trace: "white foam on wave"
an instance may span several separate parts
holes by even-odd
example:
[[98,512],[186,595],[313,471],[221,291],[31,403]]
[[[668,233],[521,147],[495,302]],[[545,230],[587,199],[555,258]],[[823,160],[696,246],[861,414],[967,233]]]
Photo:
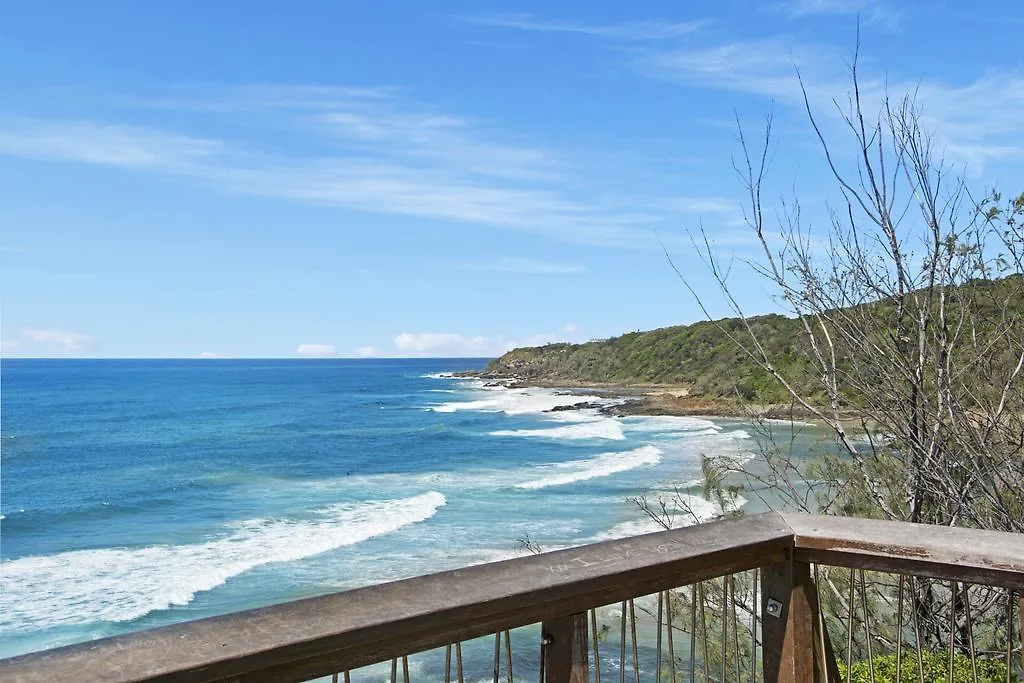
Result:
[[617,420],[607,418],[602,420],[585,421],[552,428],[538,429],[501,430],[490,432],[491,436],[533,437],[538,438],[565,439],[593,439],[622,440],[626,438],[621,426]]
[[452,372],[438,372],[434,373],[428,373],[420,375],[420,378],[427,379],[455,379],[455,378]]
[[[661,497],[671,515],[671,520],[666,520],[672,528],[686,527],[712,520],[727,512],[738,511],[748,501],[737,493],[724,502],[724,506],[697,495],[669,492],[661,492]],[[592,537],[589,542],[613,540],[666,530],[665,526],[649,517],[619,523]],[[658,501],[659,496],[653,494],[650,498],[652,502]]]
[[657,465],[661,460],[662,451],[655,446],[646,445],[630,451],[603,453],[593,458],[543,466],[536,469],[551,473],[542,477],[517,484],[516,488],[529,489],[538,489],[567,484],[610,475],[647,465]]
[[235,524],[229,536],[198,544],[70,551],[48,556],[30,556],[0,563],[0,631],[34,630],[56,626],[81,625],[102,621],[116,622],[133,620],[155,611],[189,603],[197,593],[211,589],[248,570],[270,563],[295,561],[366,540],[430,518],[447,502],[441,493],[429,492],[409,498],[333,505],[321,510],[310,520],[260,519]]
[[582,402],[605,402],[605,399],[595,396],[559,393],[552,390],[536,389],[509,389],[502,387],[487,387],[488,397],[475,400],[447,402],[430,408],[434,411],[446,413],[460,411],[500,412],[510,415],[532,414],[548,412],[555,408],[575,405]]
[[695,417],[681,416],[629,416],[621,419],[623,423],[629,431],[650,432],[654,433],[663,432],[677,432],[711,434],[719,433],[722,429],[709,420]]
[[651,518],[645,518],[620,523],[605,531],[599,533],[592,537],[588,542],[597,542],[609,540],[615,540],[664,530],[664,527]]

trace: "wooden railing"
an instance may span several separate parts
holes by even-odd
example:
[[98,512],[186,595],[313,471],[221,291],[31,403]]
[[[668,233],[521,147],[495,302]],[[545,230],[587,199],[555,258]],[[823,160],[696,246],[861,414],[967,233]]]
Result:
[[[0,661],[0,681],[302,681],[324,676],[341,677],[370,664],[391,662],[391,680],[409,681],[408,656],[437,648],[446,665],[437,680],[463,680],[462,643],[484,636],[494,637],[493,679],[514,683],[512,641],[534,643],[531,678],[552,683],[600,681],[612,674],[621,682],[644,678],[667,683],[702,676],[703,680],[790,681],[836,681],[865,646],[869,659],[890,644],[898,657],[922,649],[917,596],[926,582],[930,598],[941,602],[949,581],[949,650],[1005,661],[1007,681],[1020,666],[1020,612],[1024,607],[1024,535],[786,513],[765,513],[450,571],[34,653]],[[1000,649],[975,653],[975,642],[993,629]],[[880,608],[890,626],[890,635],[872,633],[871,616]],[[882,579],[879,571],[898,578],[898,591]],[[617,641],[610,634],[609,623],[622,624]],[[520,634],[514,629],[539,623],[540,629]],[[597,609],[619,603],[618,615]],[[652,664],[641,664],[641,648]]]

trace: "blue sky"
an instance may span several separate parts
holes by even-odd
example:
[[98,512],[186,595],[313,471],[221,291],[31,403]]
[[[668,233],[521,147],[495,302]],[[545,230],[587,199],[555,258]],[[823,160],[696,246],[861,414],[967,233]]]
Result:
[[[185,1],[163,3],[31,1],[0,6],[0,286],[4,352],[6,356],[229,357],[494,355],[513,345],[596,338],[700,319],[703,315],[667,264],[661,243],[699,287],[706,279],[685,233],[702,225],[721,255],[736,258],[735,283],[744,307],[756,313],[776,308],[765,287],[742,263],[757,254],[739,208],[743,193],[731,166],[737,148],[735,116],[755,130],[768,110],[776,116],[771,192],[798,191],[810,222],[826,216],[830,187],[800,104],[795,69],[800,68],[828,135],[842,135],[829,103],[846,92],[858,18],[861,24],[861,72],[869,98],[915,91],[948,162],[964,171],[972,188],[1024,191],[1024,56],[1015,46],[1024,26],[1024,5],[1017,2],[834,0],[554,3]],[[727,308],[709,294],[712,314],[727,315]]]

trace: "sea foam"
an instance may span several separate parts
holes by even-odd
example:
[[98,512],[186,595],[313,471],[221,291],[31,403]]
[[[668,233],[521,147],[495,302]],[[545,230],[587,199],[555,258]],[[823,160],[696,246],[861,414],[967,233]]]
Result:
[[429,492],[408,498],[333,505],[318,511],[310,520],[258,519],[235,524],[230,535],[198,544],[70,551],[48,556],[29,556],[0,563],[3,590],[0,594],[0,631],[29,631],[49,627],[132,620],[173,605],[187,605],[197,593],[211,589],[248,570],[270,563],[295,561],[344,546],[352,545],[430,518],[447,502],[439,492]]
[[701,418],[685,416],[629,416],[621,419],[624,425],[628,431],[651,433],[666,433],[679,432],[691,435],[695,433],[712,434],[718,433],[721,429],[709,420]]
[[502,412],[511,415],[543,413],[559,407],[571,406],[583,402],[607,402],[607,400],[596,396],[560,393],[551,390],[535,389],[507,389],[499,387],[490,387],[487,397],[476,400],[448,402],[430,407],[433,411],[445,413],[463,411]]
[[603,453],[593,458],[549,465],[541,468],[548,475],[517,484],[516,488],[529,489],[538,489],[567,484],[605,476],[647,465],[656,465],[661,461],[661,449],[651,445],[646,445],[630,451]]
[[[672,528],[679,528],[709,521],[718,517],[725,513],[740,510],[748,501],[740,495],[734,495],[724,501],[724,506],[697,495],[667,491],[658,492],[654,491],[647,497],[651,503],[664,502],[671,517],[668,521]],[[666,530],[661,523],[649,517],[623,522],[593,536],[589,541],[594,542],[618,539]]]
[[564,439],[593,439],[622,440],[626,438],[619,422],[611,417],[598,420],[588,420],[556,427],[537,429],[499,430],[488,433],[493,436],[532,437],[537,438]]

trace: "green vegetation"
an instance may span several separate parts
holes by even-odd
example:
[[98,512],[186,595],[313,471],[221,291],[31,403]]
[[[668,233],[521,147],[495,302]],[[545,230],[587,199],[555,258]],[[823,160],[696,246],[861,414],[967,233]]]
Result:
[[[751,358],[737,341],[756,337],[775,369],[789,380],[802,395],[824,399],[819,375],[800,319],[778,315],[764,315],[745,319],[732,318],[630,333],[605,340],[576,344],[561,343],[514,349],[489,364],[485,373],[490,376],[515,377],[527,382],[634,384],[664,384],[687,387],[691,395],[712,399],[735,398],[762,403],[788,402],[791,396],[764,368],[760,359]],[[970,289],[971,315],[982,327],[987,319],[1004,315],[1006,306],[1024,316],[1024,299],[1020,295],[1024,277],[1015,275],[1001,280],[977,280],[961,286]],[[882,302],[870,305],[883,330],[892,307]],[[956,314],[957,290],[951,289],[949,303]]]
[[[923,652],[919,664],[917,651],[903,652],[898,679],[895,654],[873,658],[873,675],[868,661],[859,661],[853,664],[851,679],[853,683],[918,683],[923,668],[923,681],[946,681],[951,680],[955,683],[1001,683],[1020,680],[1016,675],[1007,676],[1006,662],[1002,659],[977,659],[975,663],[977,674],[975,678],[970,657],[964,654],[955,654],[953,658],[953,678],[949,678],[950,662],[949,653],[945,651],[937,653]],[[840,666],[840,677],[845,682],[847,673],[845,667]]]
[[[488,364],[487,373],[498,376],[514,376],[527,381],[627,384],[665,384],[686,386],[692,394],[716,398],[740,395],[747,399],[766,401],[783,400],[783,393],[771,376],[757,365],[723,332],[723,328],[734,334],[743,334],[743,321],[736,317],[716,322],[699,322],[691,325],[667,327],[647,332],[634,332],[610,339],[579,344],[562,343],[513,350]],[[795,367],[802,369],[806,364],[806,354],[800,346],[800,321],[779,315],[765,315],[748,320],[763,338]]]

